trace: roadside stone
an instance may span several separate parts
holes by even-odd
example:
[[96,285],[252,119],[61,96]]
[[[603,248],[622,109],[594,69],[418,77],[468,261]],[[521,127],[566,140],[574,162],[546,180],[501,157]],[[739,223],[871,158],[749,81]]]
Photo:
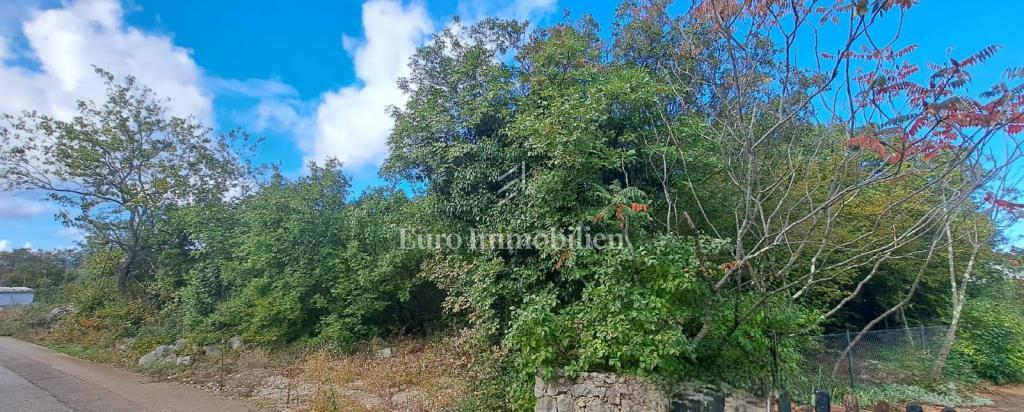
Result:
[[228,341],[228,344],[231,350],[240,350],[244,348],[244,342],[241,336],[235,336],[231,337]]
[[49,323],[54,323],[69,316],[73,313],[74,309],[74,305],[62,305],[53,308],[48,314],[47,319]]
[[176,353],[180,353],[186,349],[188,340],[181,338],[176,340],[173,346],[173,351]]
[[209,358],[217,358],[221,356],[223,351],[221,345],[217,344],[211,344],[205,345],[202,349],[205,356]]
[[252,394],[253,398],[270,400],[280,404],[289,404],[297,402],[305,402],[312,398],[316,392],[316,387],[310,383],[295,379],[279,375],[272,375],[265,378],[253,389]]
[[379,358],[389,358],[392,356],[393,352],[391,348],[390,347],[386,347],[376,351],[376,356]]
[[150,352],[139,358],[138,365],[144,367],[160,363],[172,363],[176,362],[176,357],[174,354],[174,347],[171,345],[160,345]]
[[175,365],[178,366],[191,366],[193,363],[193,358],[190,356],[178,356],[175,360]]
[[409,389],[397,393],[391,396],[390,401],[391,407],[395,410],[407,410],[409,411],[416,410],[415,405],[420,404],[428,397],[426,393],[418,389]]

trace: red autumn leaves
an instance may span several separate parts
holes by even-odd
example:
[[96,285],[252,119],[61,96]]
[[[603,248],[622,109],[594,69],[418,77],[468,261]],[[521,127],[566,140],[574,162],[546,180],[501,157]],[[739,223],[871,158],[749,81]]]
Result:
[[986,194],[983,200],[984,202],[992,204],[995,207],[1004,209],[1012,211],[1024,210],[1024,204],[1016,203],[1001,199],[996,198],[995,194],[989,190]]
[[[889,114],[881,130],[871,124],[858,135],[847,140],[846,145],[870,151],[892,165],[917,156],[926,161],[935,159],[943,152],[954,150],[961,145],[972,145],[974,136],[987,136],[997,132],[1013,135],[1024,132],[1024,85],[1010,87],[1001,81],[979,96],[983,102],[961,94],[972,79],[967,69],[992,57],[998,50],[999,46],[988,46],[961,61],[951,58],[947,64],[929,66],[934,72],[923,85],[908,79],[918,71],[917,66],[907,63],[895,64],[895,60],[914,50],[911,46],[897,51],[886,48],[871,53],[859,54],[849,57],[877,62],[879,66],[890,65],[890,69],[881,69],[856,78],[863,88],[859,96],[861,110],[874,110],[880,113],[893,113],[885,107],[905,106],[910,108],[905,114]],[[1007,71],[1008,79],[1024,77],[1024,69],[1019,72]]]

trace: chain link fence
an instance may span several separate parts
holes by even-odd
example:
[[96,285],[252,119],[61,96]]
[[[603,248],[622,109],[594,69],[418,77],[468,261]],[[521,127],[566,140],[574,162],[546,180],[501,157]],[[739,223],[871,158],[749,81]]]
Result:
[[935,360],[939,354],[949,326],[920,326],[907,328],[869,331],[858,340],[856,331],[825,335],[812,339],[812,345],[804,354],[802,386],[806,389],[823,389],[832,391],[851,388],[861,388],[896,383],[912,383],[930,380]]

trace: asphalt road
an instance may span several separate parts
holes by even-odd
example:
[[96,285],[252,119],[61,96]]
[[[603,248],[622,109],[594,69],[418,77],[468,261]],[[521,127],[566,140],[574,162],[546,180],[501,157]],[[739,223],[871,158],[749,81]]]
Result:
[[245,411],[254,410],[243,401],[224,398],[182,384],[154,381],[148,377],[106,365],[98,364],[70,357],[33,344],[6,337],[0,337],[0,412],[39,411]]

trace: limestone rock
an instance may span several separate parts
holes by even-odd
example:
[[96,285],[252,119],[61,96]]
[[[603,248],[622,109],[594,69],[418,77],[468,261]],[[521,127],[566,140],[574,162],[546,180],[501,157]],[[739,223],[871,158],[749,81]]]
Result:
[[176,358],[173,345],[160,345],[150,352],[139,358],[138,365],[144,367],[160,363],[176,363]]
[[231,337],[228,341],[228,344],[231,350],[240,350],[244,348],[244,342],[241,336],[235,336]]
[[54,307],[47,315],[47,320],[51,323],[56,322],[69,316],[73,313],[74,309],[74,305],[63,305]]
[[222,346],[218,344],[210,344],[202,347],[203,352],[206,357],[211,358],[216,358],[221,356],[223,351]]

